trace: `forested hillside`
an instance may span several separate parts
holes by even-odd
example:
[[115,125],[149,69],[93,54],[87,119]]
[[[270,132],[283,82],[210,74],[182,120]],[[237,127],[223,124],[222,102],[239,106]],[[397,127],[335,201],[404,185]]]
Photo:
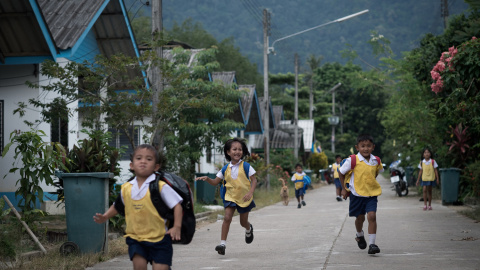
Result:
[[[422,36],[427,33],[438,34],[442,33],[444,27],[441,12],[441,0],[406,0],[402,1],[382,0],[359,0],[355,1],[345,0],[328,1],[324,0],[307,1],[295,0],[238,0],[207,0],[199,1],[177,0],[163,0],[163,20],[165,29],[171,29],[175,23],[180,24],[189,18],[202,24],[204,29],[214,36],[219,42],[226,38],[233,37],[235,46],[254,63],[258,66],[259,71],[262,71],[263,61],[262,55],[263,51],[262,21],[262,9],[267,8],[271,13],[271,30],[270,44],[279,38],[352,14],[366,9],[370,12],[343,22],[330,25],[278,42],[275,46],[276,54],[270,57],[270,72],[293,72],[293,54],[297,52],[304,66],[308,55],[324,56],[322,63],[335,62],[344,63],[340,51],[346,49],[348,44],[365,61],[374,65],[378,64],[367,41],[371,38],[371,31],[374,30],[391,41],[391,48],[398,59],[403,51],[409,51],[416,47]],[[151,6],[141,5],[146,1],[136,0],[127,0],[126,4],[131,14],[136,14],[136,20],[141,16],[150,16]],[[448,0],[448,11],[450,16],[464,12],[469,7],[461,0]],[[364,63],[358,60],[357,64],[367,67]]]

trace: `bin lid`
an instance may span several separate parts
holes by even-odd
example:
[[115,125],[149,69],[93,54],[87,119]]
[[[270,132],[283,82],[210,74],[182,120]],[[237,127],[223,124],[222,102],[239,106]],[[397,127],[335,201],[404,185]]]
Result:
[[64,178],[83,177],[103,178],[103,179],[107,178],[109,179],[114,177],[114,174],[110,172],[94,172],[74,173],[65,173],[61,171],[56,171],[55,174],[58,177],[63,179]]
[[453,167],[451,168],[441,168],[438,170],[443,171],[461,171],[461,169]]

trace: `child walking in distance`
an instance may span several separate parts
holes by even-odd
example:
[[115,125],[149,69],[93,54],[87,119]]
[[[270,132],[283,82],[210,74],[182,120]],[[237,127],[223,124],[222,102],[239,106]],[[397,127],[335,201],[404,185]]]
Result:
[[334,173],[334,181],[336,188],[336,200],[340,202],[342,201],[341,194],[342,189],[342,185],[340,182],[338,170],[340,167],[340,163],[342,160],[341,156],[340,155],[336,155],[335,160],[336,158],[336,163],[332,164],[332,169]]
[[249,212],[256,206],[253,200],[253,194],[257,184],[257,180],[255,175],[256,171],[247,163],[243,159],[250,154],[244,141],[239,138],[229,139],[225,144],[224,149],[225,159],[231,163],[225,165],[217,174],[214,180],[206,176],[199,177],[195,179],[205,181],[214,186],[222,182],[221,196],[223,200],[225,211],[224,220],[222,225],[221,238],[220,244],[214,248],[220,255],[225,255],[227,237],[234,212],[237,210],[240,216],[240,225],[245,228],[245,243],[251,244],[254,238],[252,224],[248,221]]
[[[432,189],[436,182],[437,186],[439,183],[439,178],[437,169],[438,165],[435,160],[431,159],[433,155],[431,149],[425,148],[422,154],[422,159],[423,159],[420,163],[418,167],[420,169],[416,183],[417,187],[422,179],[421,184],[423,188],[423,197],[424,205],[423,210],[432,210],[431,202],[432,200]],[[426,205],[428,200],[428,206]]]
[[373,254],[380,253],[379,247],[375,244],[377,225],[376,219],[377,203],[378,203],[377,196],[381,195],[382,190],[380,185],[376,179],[379,173],[383,172],[383,166],[379,158],[371,154],[375,147],[373,137],[369,135],[359,135],[355,147],[359,154],[351,156],[344,161],[339,170],[339,178],[343,188],[341,192],[344,199],[350,196],[349,211],[349,216],[356,217],[355,223],[357,244],[360,249],[366,249],[367,245],[364,235],[363,228],[363,224],[365,220],[365,215],[367,215],[368,224],[369,244],[368,254]]
[[296,173],[292,175],[291,182],[292,180],[295,184],[295,195],[297,199],[298,203],[297,208],[301,208],[303,206],[301,205],[306,206],[306,204],[304,200],[304,195],[305,191],[304,184],[305,186],[304,178],[306,175],[304,171],[303,173],[303,167],[301,164],[297,164],[296,163],[295,168]]
[[[158,159],[158,155],[156,149],[150,145],[144,144],[137,147],[134,151],[130,165],[130,169],[134,172],[135,176],[131,181],[124,183],[121,187],[121,192],[117,201],[121,199],[124,205],[126,225],[126,232],[125,236],[130,258],[133,264],[133,269],[138,270],[147,270],[147,263],[152,263],[152,270],[166,270],[171,268],[173,251],[172,240],[180,240],[181,235],[182,213],[181,198],[169,185],[159,180],[160,194],[165,203],[174,213],[174,224],[172,228],[168,230],[166,224],[168,222],[161,217],[151,200],[149,188],[149,183],[157,178],[154,172],[160,168],[160,164],[157,163]],[[93,218],[95,222],[100,224],[119,213],[114,203],[104,214],[97,213]]]

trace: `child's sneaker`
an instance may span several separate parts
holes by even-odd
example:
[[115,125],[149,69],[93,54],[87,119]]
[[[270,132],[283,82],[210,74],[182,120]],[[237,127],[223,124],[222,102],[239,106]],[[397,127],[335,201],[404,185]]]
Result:
[[373,254],[380,253],[380,250],[378,246],[374,244],[370,244],[369,247],[368,254]]
[[297,208],[301,208],[301,203],[298,203],[298,204]]
[[425,211],[427,210],[427,206],[425,205],[423,208],[424,212]]
[[250,226],[250,231],[248,234],[246,231],[245,236],[245,241],[248,245],[249,244],[253,241],[254,237],[253,232],[253,227],[251,223]]
[[364,249],[366,249],[367,245],[366,241],[364,237],[365,236],[357,236],[356,239],[357,243],[359,248],[363,250]]
[[428,210],[432,210],[434,209],[430,206],[428,206]]
[[337,195],[336,200],[340,202],[342,201],[342,198],[339,196],[338,197]]
[[218,245],[215,248],[215,250],[219,253],[217,254],[224,255],[225,255],[225,252],[226,246],[222,244]]
[[301,200],[303,201],[301,202],[303,206],[307,206],[306,205],[305,201]]

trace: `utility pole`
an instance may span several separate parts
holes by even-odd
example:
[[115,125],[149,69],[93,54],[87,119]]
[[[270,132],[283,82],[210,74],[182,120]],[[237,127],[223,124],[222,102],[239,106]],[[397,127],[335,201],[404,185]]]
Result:
[[313,77],[309,82],[310,93],[309,98],[309,118],[310,120],[313,119]]
[[449,14],[448,5],[448,0],[440,0],[441,4],[441,17],[443,18],[444,28],[445,30],[447,27],[448,18]]
[[[332,125],[332,132],[331,145],[332,143],[331,150],[334,155],[335,153],[335,125]],[[335,114],[335,90],[333,90],[332,93],[332,115],[334,118]]]
[[[270,154],[269,121],[269,91],[268,86],[269,88],[268,81],[268,54],[269,46],[270,24],[270,13],[265,8],[263,11],[263,28],[264,48],[264,52],[263,50],[264,56],[264,106],[265,110],[264,119],[264,140],[265,160],[267,167],[270,163]],[[267,168],[267,178],[266,180],[267,186],[268,191],[270,187],[270,177],[268,171],[268,166]]]
[[298,109],[298,55],[299,54],[295,53],[295,61],[294,59],[295,67],[295,103],[294,122],[294,155],[295,159],[298,159]]
[[[152,103],[153,115],[152,124],[157,126],[153,135],[152,139],[152,145],[156,145],[161,152],[164,148],[164,144],[163,140],[159,141],[159,133],[162,132],[163,134],[163,130],[158,130],[158,105],[159,101],[158,97],[159,93],[163,91],[163,82],[161,71],[162,73],[161,67],[157,65],[153,65],[151,77],[152,81],[153,93]],[[154,46],[155,52],[158,58],[163,58],[163,52],[162,47],[160,42],[155,42],[162,37],[163,26],[162,11],[162,0],[152,0],[152,39],[157,46]]]

